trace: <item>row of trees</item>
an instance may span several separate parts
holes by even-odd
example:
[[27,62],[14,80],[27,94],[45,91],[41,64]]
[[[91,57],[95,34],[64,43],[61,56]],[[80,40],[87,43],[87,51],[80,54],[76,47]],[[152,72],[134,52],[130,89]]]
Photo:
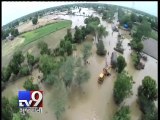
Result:
[[140,63],[140,54],[142,51],[144,47],[142,42],[142,38],[143,36],[148,37],[150,37],[151,33],[151,26],[147,21],[146,19],[143,19],[141,24],[137,27],[137,31],[133,34],[133,38],[131,42],[131,47],[134,51],[132,55],[132,59],[134,63],[135,67],[136,66]]
[[[120,105],[124,100],[125,99],[131,95],[132,95],[132,92],[133,80],[132,76],[129,75],[127,71],[124,70],[124,68],[125,68],[127,64],[124,57],[120,55],[119,57],[118,55],[117,62],[117,66],[118,74],[117,79],[114,84],[114,88],[113,92],[114,100],[117,105]],[[113,120],[117,120],[121,119],[125,120],[129,120],[131,119],[130,115],[130,111],[129,106],[121,106],[118,111],[114,114],[113,119]]]
[[142,85],[139,86],[138,91],[138,101],[140,108],[143,113],[142,120],[158,120],[158,110],[155,106],[155,105],[154,101],[157,100],[158,96],[158,91],[156,83],[154,79],[149,76],[145,76],[143,80],[142,81]]
[[[58,48],[54,49],[53,52],[53,53],[47,51],[51,51],[48,47],[48,45],[44,42],[39,43],[38,46],[39,46],[41,55],[39,61],[39,69],[43,74],[43,81],[48,85],[53,85],[55,89],[54,90],[53,94],[54,96],[54,100],[52,103],[55,115],[56,115],[57,120],[61,119],[61,116],[67,106],[68,94],[70,93],[73,86],[76,85],[80,87],[81,87],[81,84],[85,82],[89,79],[90,75],[89,71],[84,67],[84,65],[89,57],[91,54],[90,49],[91,51],[91,45],[89,44],[84,44],[84,46],[82,50],[83,58],[79,58],[75,58],[70,56],[72,53],[73,47],[72,43],[74,43],[74,38],[73,40],[71,32],[68,28],[67,33],[66,35],[65,35],[63,40],[61,40],[59,45]],[[31,82],[29,81],[25,81],[29,84],[31,84]],[[82,59],[83,59],[84,63],[83,65],[82,63]],[[33,87],[35,85],[29,85]],[[80,28],[75,28],[78,29]]]
[[102,39],[102,37],[106,37],[108,35],[108,31],[105,30],[107,29],[103,26],[102,25],[98,26],[100,22],[99,18],[97,17],[90,16],[90,17],[85,19],[86,28],[86,32],[85,33],[89,34],[93,34],[95,37],[95,41],[98,41],[97,46],[97,54],[102,56],[106,54],[106,52]]
[[[154,101],[157,100],[158,96],[158,91],[156,83],[154,79],[149,76],[145,76],[143,80],[142,81],[142,85],[139,86],[138,91],[138,101],[137,101],[140,107],[140,109],[143,113],[142,118],[140,119],[145,120],[158,120],[158,111],[155,105]],[[117,79],[115,82],[114,87],[114,99],[116,103],[116,104],[120,105],[124,100],[125,98],[129,97],[132,93],[132,89],[133,81],[131,75],[130,77],[126,71],[122,71],[122,72],[118,74]],[[121,106],[121,108],[117,111],[113,117],[113,120],[121,119],[126,120],[130,120],[129,112],[130,114],[129,106]]]
[[[40,69],[42,72],[44,76],[43,79],[43,81],[49,85],[54,85],[55,89],[54,94],[54,99],[53,104],[54,112],[58,120],[61,118],[61,114],[63,113],[65,109],[67,104],[66,100],[68,100],[68,96],[67,94],[71,92],[71,90],[72,86],[77,85],[80,87],[82,83],[86,82],[89,79],[90,75],[89,70],[88,72],[84,66],[82,66],[81,59],[81,58],[76,59],[72,57],[67,57],[66,60],[64,59],[60,61],[58,61],[52,58],[51,56],[47,55],[43,55],[40,57],[40,61],[39,66],[40,64]],[[58,97],[55,97],[56,96]],[[61,99],[58,99],[59,98]]]
[[24,63],[25,57],[22,53],[22,51],[18,51],[13,54],[13,58],[12,58],[7,66],[8,67],[3,67],[2,70],[2,81],[3,83],[7,82],[10,78],[10,77],[12,74],[13,73],[15,75],[25,76],[30,74],[32,70],[32,68],[35,64],[36,63],[40,60],[39,59],[34,57],[32,54],[27,53],[27,57],[26,55],[27,61],[27,65],[22,65],[23,61]]
[[[132,76],[131,76],[125,71],[120,72],[122,73],[118,73],[117,79],[114,84],[114,89],[113,94],[115,103],[118,105],[120,105],[124,100],[125,99],[131,95],[132,94],[132,90],[133,82]],[[118,111],[114,114],[113,119],[114,120],[119,120],[121,119],[126,120],[130,120],[130,118],[131,118],[129,114],[130,114],[130,111],[129,106],[121,106]]]
[[107,7],[107,8],[102,10],[101,13],[102,11],[102,19],[107,21],[107,22],[111,23],[114,18],[114,15],[116,11],[117,11],[115,7]]
[[38,15],[37,17],[35,16],[32,20],[33,25],[36,25],[38,21]]
[[157,29],[158,27],[158,23],[157,19],[154,19],[150,17],[139,15],[140,16],[136,15],[133,11],[130,15],[126,13],[125,13],[123,9],[121,8],[119,8],[118,11],[118,18],[120,22],[121,25],[125,24],[126,22],[129,26],[129,28],[132,28],[134,22],[138,22],[142,24],[144,23],[142,23],[144,18],[145,20],[146,18],[147,23],[148,21],[151,26],[151,28],[153,28]]

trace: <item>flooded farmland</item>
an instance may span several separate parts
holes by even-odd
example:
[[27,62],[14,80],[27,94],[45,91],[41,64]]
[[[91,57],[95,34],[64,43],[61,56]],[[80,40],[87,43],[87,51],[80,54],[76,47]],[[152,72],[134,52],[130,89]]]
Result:
[[[117,37],[118,33],[116,32],[112,33],[111,24],[104,21],[100,18],[101,24],[107,28],[105,29],[109,32],[108,36],[104,37],[103,40],[106,49],[109,54],[103,57],[98,56],[96,53],[96,45],[91,40],[89,44],[92,44],[92,54],[88,60],[90,64],[87,65],[87,69],[90,71],[91,75],[89,81],[82,86],[82,93],[75,89],[72,94],[69,98],[69,106],[66,110],[63,115],[63,120],[111,120],[118,107],[114,102],[113,97],[113,89],[117,74],[115,70],[111,70],[111,77],[106,77],[102,85],[98,86],[97,82],[99,74],[100,74],[105,66],[106,58],[109,65],[112,51],[113,52],[117,42]],[[157,60],[147,55],[148,59],[145,63],[145,67],[142,71],[135,70],[135,69],[131,60],[131,56],[130,55],[131,51],[129,46],[127,45],[130,40],[125,38],[123,41],[124,52],[123,56],[124,56],[127,63],[126,69],[130,75],[132,75],[135,82],[132,89],[133,91],[133,95],[126,99],[125,98],[124,104],[129,105],[131,112],[131,120],[139,120],[140,116],[141,116],[141,112],[137,103],[136,104],[138,86],[141,84],[142,79],[146,76],[150,76],[158,82],[158,65]],[[50,105],[53,87],[49,87],[44,85],[45,84],[40,84],[40,88],[44,91],[44,104],[43,113],[41,114],[35,113],[37,114],[31,114],[33,120],[56,120],[52,107]],[[2,96],[10,97],[17,94],[19,90],[23,90],[23,84],[27,77],[23,77],[8,85],[6,89],[2,92]],[[58,15],[60,18],[72,20],[72,28],[75,28],[75,26],[81,26],[85,25],[84,22],[85,17],[81,16],[63,15]],[[94,11],[85,8],[81,10],[82,14],[84,11],[86,15],[91,15]],[[82,48],[82,44],[77,46],[76,56],[82,56],[80,51]],[[38,70],[33,71],[34,75],[39,74]],[[98,16],[97,14],[93,14],[93,16]]]

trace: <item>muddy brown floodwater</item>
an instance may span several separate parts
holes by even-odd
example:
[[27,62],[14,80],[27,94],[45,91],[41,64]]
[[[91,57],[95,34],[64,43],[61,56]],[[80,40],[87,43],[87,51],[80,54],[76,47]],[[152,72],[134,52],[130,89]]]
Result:
[[[73,88],[72,93],[69,97],[68,107],[62,116],[62,120],[111,120],[114,114],[119,107],[114,103],[113,94],[113,89],[117,74],[112,68],[110,77],[106,77],[102,85],[98,86],[97,82],[99,74],[101,73],[105,65],[106,58],[109,65],[112,51],[113,52],[117,42],[117,37],[118,33],[114,32],[112,36],[111,24],[104,21],[100,18],[101,24],[107,28],[105,29],[109,32],[108,36],[103,38],[105,48],[109,54],[103,57],[98,56],[96,53],[96,45],[91,40],[89,44],[92,44],[92,54],[88,60],[90,64],[85,67],[90,71],[91,75],[90,79],[82,86],[81,91],[77,88]],[[146,75],[150,76],[157,81],[158,68],[157,64],[157,60],[147,55],[148,60],[145,64],[145,68],[139,71],[135,69],[132,63],[130,54],[131,52],[130,48],[127,44],[131,40],[126,38],[123,41],[124,52],[123,56],[124,56],[127,63],[127,67],[125,68],[131,76],[132,75],[135,82],[132,89],[133,91],[133,95],[126,99],[125,99],[123,104],[130,106],[131,114],[131,120],[139,120],[140,116],[141,116],[141,112],[137,103],[136,104],[138,86],[142,84],[142,80]],[[50,105],[52,93],[53,87],[49,87],[44,85],[45,84],[40,84],[40,89],[44,91],[44,107],[42,115],[37,113],[35,114],[31,114],[33,120],[56,120],[53,110]],[[2,92],[2,96],[10,97],[17,94],[18,90],[23,90],[23,84],[27,77],[24,77],[8,85],[6,89]],[[70,16],[64,15],[66,16],[59,16],[67,19],[71,19],[73,24],[72,25],[72,29],[76,25],[81,26],[79,25],[84,25],[84,17],[82,20],[82,16]],[[73,55],[82,56],[80,51],[82,48],[82,44],[77,46],[77,51]],[[35,80],[39,74],[38,70],[34,70],[33,72]],[[92,13],[94,11],[85,10],[81,10],[86,12]],[[93,14],[94,16],[98,16],[97,14]],[[116,54],[120,55],[119,53]],[[157,101],[156,104],[157,106]]]

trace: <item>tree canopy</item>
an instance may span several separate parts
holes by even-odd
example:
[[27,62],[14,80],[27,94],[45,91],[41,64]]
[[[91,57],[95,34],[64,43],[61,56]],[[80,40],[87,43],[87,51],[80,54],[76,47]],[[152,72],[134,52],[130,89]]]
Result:
[[28,78],[30,79],[27,79],[24,83],[23,87],[27,90],[31,91],[32,90],[39,90],[39,88],[37,84],[33,84],[32,79],[33,78]]
[[91,44],[87,43],[83,45],[83,49],[82,50],[84,63],[86,64],[87,59],[88,59],[91,54],[91,48],[92,48]]
[[38,18],[36,17],[35,16],[32,20],[33,25],[36,25],[38,21]]
[[117,79],[114,84],[114,99],[117,104],[119,104],[132,93],[132,77],[128,75],[129,74],[125,71],[124,71],[120,73],[119,73],[117,77]]
[[96,52],[97,54],[102,56],[106,54],[106,51],[102,40],[99,40],[97,46],[97,51]]
[[117,61],[118,72],[121,73],[126,66],[127,64],[124,57],[122,56],[118,56]]
[[122,106],[115,114],[113,118],[113,120],[130,120],[131,119],[129,106]]

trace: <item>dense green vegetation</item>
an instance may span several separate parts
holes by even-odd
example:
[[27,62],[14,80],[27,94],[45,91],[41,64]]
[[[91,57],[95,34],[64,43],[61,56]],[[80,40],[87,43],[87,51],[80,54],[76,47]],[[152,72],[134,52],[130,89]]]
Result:
[[38,18],[36,17],[35,16],[32,20],[33,25],[36,25],[38,21]]
[[27,90],[31,91],[34,90],[39,90],[39,86],[37,84],[33,84],[32,80],[34,79],[32,78],[28,78],[30,79],[27,79],[24,83],[23,87]]
[[29,43],[34,41],[47,35],[60,29],[67,27],[71,25],[71,21],[65,20],[66,21],[61,21],[51,24],[45,26],[29,32],[25,33],[20,36],[23,36],[25,38],[24,45],[29,44]]
[[132,56],[131,56],[134,66],[137,66],[138,65],[140,61],[140,57],[138,53],[136,52],[132,52]]
[[123,102],[123,100],[129,96],[130,94],[131,96],[132,90],[132,83],[133,85],[132,77],[128,75],[129,74],[125,71],[124,71],[120,73],[119,73],[117,77],[117,80],[115,81],[114,88],[114,97],[115,103],[119,105],[119,104]]
[[82,51],[83,55],[83,59],[85,64],[87,63],[87,60],[91,54],[91,48],[92,48],[91,44],[88,43],[89,44],[85,43],[87,44],[84,44]]
[[123,71],[127,64],[124,57],[122,56],[118,56],[117,61],[118,72],[121,73]]
[[10,36],[8,35],[10,34],[14,36],[15,37],[19,35],[19,33],[18,29],[12,27],[12,28],[6,30],[2,30],[2,35],[1,39],[3,40],[7,38],[6,37]]
[[115,114],[113,118],[113,120],[130,120],[131,118],[129,114],[130,114],[129,106],[122,106]]
[[97,43],[97,49],[96,53],[101,56],[102,56],[106,55],[106,51],[107,52],[105,48],[102,40],[98,40],[100,41]]
[[144,114],[143,113],[142,120],[158,120],[158,110],[155,105],[154,101],[157,100],[158,96],[158,92],[157,85],[154,79],[153,79],[149,76],[145,76],[143,80],[142,79],[142,84],[143,85],[139,86],[138,91],[138,101],[140,108]]
[[2,109],[3,107],[2,112],[2,120],[27,120],[31,117],[27,114],[23,115],[19,112],[18,101],[18,97],[16,96],[14,97],[12,97],[11,100],[6,99],[8,98],[3,97],[2,100]]

